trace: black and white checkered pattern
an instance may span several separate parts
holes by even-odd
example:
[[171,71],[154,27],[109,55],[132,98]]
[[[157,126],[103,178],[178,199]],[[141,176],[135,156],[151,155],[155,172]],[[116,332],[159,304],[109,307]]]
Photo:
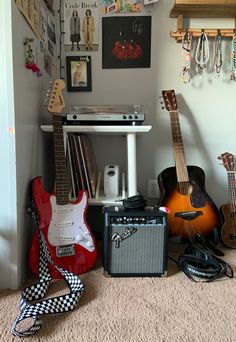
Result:
[[[41,321],[39,316],[49,314],[61,313],[73,310],[77,304],[84,290],[84,286],[78,276],[68,271],[57,266],[52,260],[43,235],[39,227],[36,211],[33,208],[27,211],[31,213],[36,225],[38,233],[40,246],[39,263],[39,282],[26,288],[21,292],[20,309],[20,313],[12,324],[12,335],[20,337],[25,337],[36,333],[41,327]],[[49,288],[52,278],[49,269],[49,263],[55,267],[63,276],[69,288],[70,292],[64,295],[39,301],[45,296]],[[31,326],[25,330],[17,330],[17,325],[22,321],[30,318]],[[29,304],[33,301],[38,301],[33,304]]]

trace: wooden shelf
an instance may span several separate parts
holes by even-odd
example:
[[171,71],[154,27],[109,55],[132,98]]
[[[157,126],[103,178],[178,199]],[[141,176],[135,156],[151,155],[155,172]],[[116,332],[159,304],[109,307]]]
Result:
[[[187,31],[189,33],[194,37],[200,37],[203,31],[207,34],[208,37],[215,37],[219,33],[224,37],[232,38],[235,34],[236,30],[236,0],[196,0],[176,0],[176,3],[170,13],[170,18],[177,18],[177,30],[170,33],[171,37],[175,38],[177,42],[181,42],[183,37]],[[230,29],[226,29],[210,28],[204,29],[184,28],[184,17],[191,18],[235,18],[234,28]]]
[[176,18],[180,15],[189,18],[236,18],[236,0],[176,0],[176,3],[172,9],[170,13],[170,18]]

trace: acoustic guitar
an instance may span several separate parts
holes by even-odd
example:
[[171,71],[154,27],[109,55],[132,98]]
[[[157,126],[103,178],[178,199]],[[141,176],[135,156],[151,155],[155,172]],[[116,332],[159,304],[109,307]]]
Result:
[[219,217],[219,213],[217,208],[214,203],[205,190],[205,173],[199,166],[187,166],[185,159],[184,148],[181,134],[180,125],[177,108],[177,102],[174,90],[162,91],[165,107],[169,112],[170,117],[175,163],[175,167],[170,167],[161,172],[158,177],[158,182],[161,194],[160,205],[169,208],[168,220],[169,234],[170,239],[184,241],[193,241],[200,236],[205,239],[212,236],[213,240],[218,235]]
[[[78,198],[71,203],[69,194],[70,194],[68,178],[68,171],[66,163],[63,134],[62,111],[65,106],[62,94],[65,85],[63,80],[55,80],[49,100],[48,112],[52,113],[55,163],[55,193],[48,193],[43,186],[41,177],[36,177],[32,182],[32,194],[34,203],[39,221],[39,226],[43,234],[52,258],[57,265],[78,275],[87,271],[93,266],[96,260],[97,254],[96,244],[86,220],[86,215],[88,204],[88,195],[86,190],[80,190]],[[30,250],[30,256],[29,261],[31,270],[38,275],[39,245],[38,235],[36,231]],[[53,278],[61,278],[60,273],[54,268],[50,269]]]
[[223,243],[228,247],[232,248],[236,248],[236,182],[235,175],[234,162],[235,156],[227,152],[222,154],[217,158],[222,161],[227,173],[228,183],[228,204],[223,204],[220,208],[220,212],[222,221],[221,232],[221,238]]

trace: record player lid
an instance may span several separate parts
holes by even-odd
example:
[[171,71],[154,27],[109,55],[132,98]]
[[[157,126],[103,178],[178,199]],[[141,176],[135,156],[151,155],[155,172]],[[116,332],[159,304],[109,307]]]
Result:
[[145,114],[145,106],[143,105],[93,105],[89,106],[85,105],[71,105],[69,106],[68,107],[68,113],[73,114],[109,114]]

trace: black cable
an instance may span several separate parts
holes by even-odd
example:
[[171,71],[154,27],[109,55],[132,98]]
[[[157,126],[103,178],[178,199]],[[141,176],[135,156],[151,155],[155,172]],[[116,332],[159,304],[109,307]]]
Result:
[[186,248],[184,253],[179,256],[178,261],[168,256],[169,259],[178,264],[180,268],[190,280],[197,282],[211,282],[221,277],[225,276],[230,278],[234,278],[234,273],[232,267],[227,263],[218,257],[214,256],[208,249],[201,246],[195,246],[191,245]]
[[122,200],[124,208],[128,210],[138,210],[136,209],[144,210],[145,207],[147,202],[142,195],[137,195],[129,197],[126,199]]

